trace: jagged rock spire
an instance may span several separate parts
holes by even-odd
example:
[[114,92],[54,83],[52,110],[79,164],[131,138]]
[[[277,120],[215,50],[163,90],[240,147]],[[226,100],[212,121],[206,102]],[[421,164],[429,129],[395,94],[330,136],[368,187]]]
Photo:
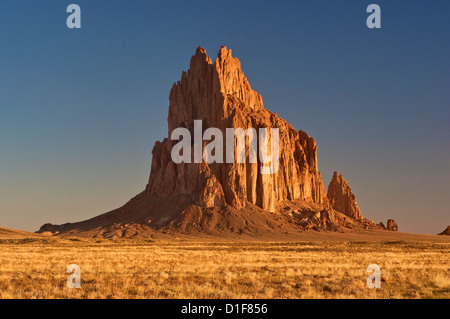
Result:
[[348,183],[342,175],[341,176],[336,170],[333,175],[332,179],[328,187],[328,193],[327,195],[331,206],[335,209],[354,219],[358,220],[362,220],[362,215],[356,200],[356,198],[351,189]]
[[296,130],[282,118],[264,108],[261,96],[252,89],[242,70],[239,59],[232,56],[232,51],[222,46],[214,63],[203,48],[198,47],[195,54],[191,59],[189,72],[182,72],[181,80],[174,84],[171,90],[168,123],[169,138],[173,130],[178,127],[184,127],[193,132],[194,120],[202,120],[203,131],[210,127],[219,128],[224,134],[227,128],[278,128],[280,136],[280,167],[277,173],[270,176],[258,174],[258,164],[253,163],[237,164],[175,164],[171,161],[170,152],[174,142],[168,139],[156,144],[153,151],[152,168],[147,189],[152,194],[163,196],[178,194],[191,194],[198,204],[209,206],[224,203],[239,209],[246,206],[247,201],[269,211],[274,211],[279,201],[300,199],[314,203],[323,203],[326,199],[325,189],[317,164],[317,148],[315,140],[304,132]]

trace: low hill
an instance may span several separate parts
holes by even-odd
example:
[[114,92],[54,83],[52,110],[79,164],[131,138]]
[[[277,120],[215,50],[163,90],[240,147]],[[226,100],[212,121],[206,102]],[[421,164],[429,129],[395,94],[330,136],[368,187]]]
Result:
[[43,237],[43,235],[30,232],[12,229],[0,227],[0,239],[11,239],[30,238],[38,238]]

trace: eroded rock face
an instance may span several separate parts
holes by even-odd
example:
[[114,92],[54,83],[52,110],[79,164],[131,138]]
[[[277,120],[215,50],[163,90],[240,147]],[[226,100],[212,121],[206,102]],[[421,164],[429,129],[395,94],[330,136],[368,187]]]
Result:
[[[199,47],[191,60],[189,72],[182,72],[181,80],[174,84],[171,90],[168,120],[168,138],[156,143],[152,152],[153,156],[150,176],[147,188],[148,193],[163,197],[169,195],[190,194],[195,202],[202,207],[219,207],[227,204],[237,209],[243,208],[250,202],[268,211],[275,211],[275,206],[279,201],[300,199],[306,201],[320,204],[326,201],[326,193],[317,164],[317,146],[315,140],[303,131],[298,131],[280,117],[264,108],[261,96],[253,90],[241,69],[240,61],[232,56],[231,51],[222,46],[214,63],[203,48]],[[217,163],[185,163],[175,164],[171,158],[171,149],[178,141],[169,140],[173,130],[179,127],[188,128],[194,137],[194,120],[202,120],[202,133],[209,127],[219,128],[225,137],[227,128],[241,128],[245,130],[249,128],[279,128],[279,169],[275,174],[263,175],[259,173],[260,162],[250,164],[247,157],[246,163],[239,164]],[[208,143],[203,141],[203,147]],[[248,140],[246,146],[248,155]]]
[[358,220],[362,220],[362,215],[356,200],[356,198],[351,189],[347,181],[338,172],[334,172],[332,179],[328,187],[328,192],[327,194],[330,204],[334,209],[339,211],[351,218]]
[[398,231],[398,226],[396,222],[392,219],[388,219],[387,224],[387,230],[392,231]]
[[[304,231],[332,231],[345,232],[360,229],[381,229],[386,228],[362,217],[354,195],[345,179],[336,172],[326,192],[317,163],[317,146],[315,140],[303,131],[297,131],[286,121],[264,108],[261,96],[252,89],[242,70],[238,59],[232,57],[231,50],[222,47],[214,64],[203,48],[199,47],[191,60],[189,72],[182,72],[181,80],[174,84],[171,90],[168,120],[168,138],[154,144],[150,176],[146,189],[121,207],[85,221],[60,225],[44,224],[38,232],[61,236],[72,235],[113,238],[147,238],[156,234],[190,234],[222,236],[247,234],[259,236],[265,234],[281,236]],[[276,173],[264,175],[260,173],[261,163],[259,157],[257,163],[249,163],[249,141],[244,142],[247,156],[245,163],[210,163],[200,160],[195,164],[195,149],[202,149],[213,141],[196,140],[195,130],[202,135],[209,128],[218,128],[223,136],[223,155],[227,154],[226,129],[247,129],[274,128],[279,129],[278,169]],[[190,163],[174,163],[171,155],[173,147],[180,141],[171,139],[172,133],[177,127],[190,131]],[[237,153],[237,138],[235,137],[230,149]],[[397,229],[395,222],[388,222],[387,228]],[[202,124],[200,129],[197,125],[199,119]],[[262,145],[258,142],[257,149]]]

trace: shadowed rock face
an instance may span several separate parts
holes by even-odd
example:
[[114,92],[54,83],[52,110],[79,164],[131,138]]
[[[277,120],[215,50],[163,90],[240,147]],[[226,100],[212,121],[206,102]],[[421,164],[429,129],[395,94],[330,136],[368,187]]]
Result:
[[388,219],[387,224],[387,230],[392,231],[398,231],[398,226],[396,222],[392,219]]
[[347,181],[338,172],[334,172],[332,179],[328,187],[328,193],[327,195],[331,206],[336,210],[341,212],[347,216],[357,220],[362,220],[362,215],[356,200],[356,198],[351,189]]
[[450,236],[450,226],[448,226],[444,231],[438,234],[439,235],[445,235]]
[[[249,128],[278,128],[280,145],[279,150],[279,170],[273,175],[263,175],[259,173],[260,163],[248,163],[236,164],[216,163],[208,164],[204,162],[200,164],[173,164],[171,157],[171,149],[177,142],[167,138],[162,142],[157,142],[152,152],[153,156],[150,176],[147,189],[150,194],[164,197],[169,195],[190,194],[195,203],[203,207],[219,207],[227,204],[237,209],[244,208],[248,202],[254,204],[263,209],[274,212],[277,202],[298,199],[314,203],[324,203],[326,196],[325,190],[317,164],[317,148],[315,140],[302,131],[298,131],[280,117],[264,108],[261,96],[253,90],[241,69],[240,61],[232,56],[231,51],[224,46],[220,50],[214,64],[203,48],[199,47],[191,60],[189,72],[182,72],[181,80],[174,84],[171,90],[168,120],[168,137],[176,127],[188,128],[194,137],[194,120],[202,120],[202,133],[209,127],[220,128],[225,139],[226,128],[241,128],[245,130]],[[248,153],[248,140],[246,147]]]

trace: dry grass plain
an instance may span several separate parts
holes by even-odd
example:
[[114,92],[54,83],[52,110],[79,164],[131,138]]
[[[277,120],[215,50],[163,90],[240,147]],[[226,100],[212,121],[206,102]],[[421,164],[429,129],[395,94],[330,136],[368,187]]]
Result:
[[[366,241],[350,240],[311,240],[283,242],[227,241],[214,242],[205,240],[122,240],[67,238],[51,238],[0,239],[0,298],[446,298],[450,298],[450,240],[430,241],[378,240]],[[382,274],[381,289],[369,289],[366,285],[368,264],[379,264]],[[81,268],[81,289],[69,289],[66,285],[68,264],[78,264]]]

